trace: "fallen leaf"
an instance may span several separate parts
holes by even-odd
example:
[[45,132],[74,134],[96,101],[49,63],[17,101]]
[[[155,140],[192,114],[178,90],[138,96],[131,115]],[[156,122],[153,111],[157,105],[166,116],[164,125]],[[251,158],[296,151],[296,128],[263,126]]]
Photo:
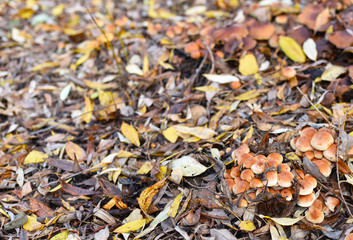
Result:
[[190,156],[184,156],[180,158],[172,161],[172,170],[180,170],[183,172],[183,176],[189,177],[196,176],[201,174],[207,170],[207,167],[204,166],[200,163],[194,158]]
[[123,122],[121,126],[121,131],[124,136],[133,144],[138,147],[140,146],[139,136],[135,128],[132,126],[124,122]]
[[50,240],[66,240],[69,234],[69,232],[70,231],[66,230],[62,232],[54,236],[55,237],[50,238]]
[[300,221],[304,218],[305,218],[305,216],[301,216],[296,218],[277,218],[261,215],[263,214],[258,215],[262,218],[267,218],[272,220],[282,226],[291,226]]
[[74,196],[89,195],[93,195],[98,194],[94,191],[93,191],[74,186],[71,184],[67,183],[60,178],[59,177],[59,181],[63,190],[68,193]]
[[331,65],[333,66],[328,67],[321,76],[321,79],[327,81],[332,81],[338,78],[339,76],[347,71],[348,70],[344,67],[336,65]]
[[152,202],[153,198],[158,191],[164,184],[166,180],[167,179],[164,179],[160,181],[142,191],[139,198],[138,197],[138,202],[141,210],[146,213],[147,213],[150,206]]
[[252,54],[248,54],[244,56],[239,60],[239,71],[243,76],[247,76],[252,75],[258,72],[259,69],[258,66],[255,56]]
[[231,83],[235,81],[239,81],[239,80],[236,76],[232,75],[228,75],[224,74],[225,75],[209,74],[203,74],[203,76],[207,78],[207,80],[219,83],[220,84],[222,84]]
[[300,46],[293,38],[284,36],[280,36],[279,41],[279,45],[282,51],[292,60],[296,62],[303,63],[305,62],[306,58],[304,53],[301,47]]
[[139,230],[141,228],[145,226],[148,221],[147,219],[140,219],[142,220],[137,220],[130,222],[126,223],[123,225],[115,229],[113,232],[118,233],[127,233],[133,231]]
[[65,150],[67,154],[71,160],[75,160],[75,158],[78,162],[82,162],[85,158],[86,160],[86,154],[84,150],[78,145],[77,144],[70,141],[68,141],[65,146]]
[[303,44],[303,50],[305,54],[310,60],[315,61],[317,60],[317,57],[318,53],[316,48],[316,44],[314,40],[312,38],[308,38]]
[[93,114],[94,104],[90,99],[90,98],[85,95],[84,98],[85,107],[84,108],[82,112],[81,118],[81,122],[82,121],[86,123],[89,123],[91,121]]
[[162,132],[164,137],[169,141],[169,142],[174,143],[176,142],[178,137],[176,129],[173,126],[168,128]]
[[23,164],[25,165],[27,164],[36,163],[40,163],[44,162],[47,157],[48,159],[48,155],[43,153],[36,150],[33,150],[28,154],[24,160]]
[[28,231],[30,231],[41,230],[41,229],[43,226],[43,224],[37,221],[37,217],[34,215],[30,216],[27,216],[28,220],[23,226],[24,229]]
[[257,89],[253,89],[251,90],[250,90],[246,92],[235,97],[235,100],[244,101],[246,101],[257,97],[264,93],[265,93],[269,90],[267,89],[263,89],[255,90]]
[[176,130],[179,133],[192,135],[198,137],[198,138],[207,140],[212,138],[213,136],[217,134],[214,130],[208,128],[202,127],[188,127],[180,125],[177,125],[173,126]]
[[247,220],[245,221],[241,221],[239,225],[240,229],[240,230],[247,231],[254,231],[256,228],[254,224],[251,220]]
[[169,211],[168,214],[169,217],[175,217],[178,211],[180,203],[181,203],[182,194],[180,193],[173,201],[172,203]]

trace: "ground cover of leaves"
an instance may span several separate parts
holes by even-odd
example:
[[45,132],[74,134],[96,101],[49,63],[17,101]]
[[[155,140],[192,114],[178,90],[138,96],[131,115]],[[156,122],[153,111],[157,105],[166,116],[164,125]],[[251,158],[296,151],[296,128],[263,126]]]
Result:
[[[272,239],[345,239],[353,228],[352,169],[351,154],[353,126],[352,122],[353,36],[353,9],[351,0],[303,1],[180,0],[172,1],[147,0],[143,1],[131,0],[120,1],[106,0],[79,1],[3,0],[0,4],[0,225],[2,239]],[[326,211],[323,221],[313,224],[304,216],[314,208],[297,206],[300,180],[292,177],[290,192],[295,196],[288,201],[277,193],[284,189],[270,189],[264,174],[259,178],[265,185],[256,189],[257,194],[252,201],[249,197],[255,190],[236,191],[230,184],[233,180],[228,176],[232,169],[244,170],[235,150],[246,146],[256,156],[277,153],[283,157],[283,167],[314,176],[318,183],[312,195],[324,203],[330,196],[339,200],[339,205]],[[299,150],[293,140],[308,125],[316,130],[326,127],[334,134],[337,152],[332,158],[330,176],[322,176],[313,161],[308,160],[309,153]]]

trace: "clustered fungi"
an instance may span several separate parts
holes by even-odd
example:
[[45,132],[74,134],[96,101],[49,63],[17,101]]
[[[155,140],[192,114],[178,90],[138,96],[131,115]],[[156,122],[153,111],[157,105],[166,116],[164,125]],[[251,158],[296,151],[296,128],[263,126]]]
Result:
[[[317,224],[322,223],[326,215],[335,211],[340,206],[340,201],[337,197],[329,196],[324,197],[314,193],[318,183],[316,178],[300,169],[292,169],[288,163],[283,163],[283,156],[278,153],[272,153],[267,156],[261,154],[257,155],[251,152],[249,148],[245,143],[231,153],[235,163],[235,166],[225,172],[225,179],[229,188],[233,193],[240,196],[239,203],[239,207],[247,207],[249,203],[243,196],[245,196],[249,199],[255,199],[266,187],[272,195],[280,194],[286,201],[291,201],[295,193],[293,186],[294,181],[298,182],[299,195],[297,203],[298,207],[308,208],[305,213],[305,217],[309,222]],[[311,160],[325,177],[329,177],[334,166],[333,163],[336,159],[337,145],[334,140],[336,136],[334,131],[327,128],[322,128],[318,130],[311,127],[306,127],[300,131],[300,136],[293,138],[290,142],[291,146],[299,157],[304,156]]]

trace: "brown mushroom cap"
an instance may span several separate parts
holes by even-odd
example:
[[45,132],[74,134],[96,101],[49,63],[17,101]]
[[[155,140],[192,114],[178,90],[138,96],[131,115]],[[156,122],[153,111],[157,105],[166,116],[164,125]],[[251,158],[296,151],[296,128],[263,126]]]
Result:
[[322,174],[326,177],[329,177],[331,173],[331,171],[332,171],[329,163],[326,162],[328,161],[320,160],[315,160],[313,161],[312,161],[319,169]]
[[323,152],[315,149],[314,152],[314,157],[317,159],[321,159],[323,156]]
[[312,127],[307,127],[303,128],[300,132],[300,136],[305,136],[311,138],[312,138],[317,131],[317,130]]
[[321,201],[322,200],[316,199],[310,207],[305,214],[306,218],[309,222],[316,223],[320,223],[324,220],[323,205]]
[[254,172],[250,169],[246,169],[242,171],[240,177],[241,179],[246,181],[249,182],[255,177]]
[[284,67],[283,69],[282,67],[281,74],[282,76],[288,79],[291,78],[295,77],[296,75],[296,70],[294,68],[290,67]]
[[253,38],[257,40],[268,40],[275,32],[275,28],[273,24],[269,23],[259,23],[257,22],[249,26],[249,35]]
[[239,202],[238,206],[241,208],[244,208],[248,206],[248,201],[243,197],[242,197]]
[[250,150],[247,144],[241,144],[239,148],[235,149],[232,153],[232,159],[237,159],[241,154],[245,153],[249,153],[250,151]]
[[272,188],[269,188],[269,192],[274,195],[279,194],[280,194],[280,191],[276,189]]
[[250,154],[252,153],[245,153],[241,154],[237,159],[237,162],[239,166],[243,166],[244,168],[244,163],[249,164],[253,163],[257,160]]
[[228,186],[229,190],[232,190],[235,183],[234,179],[226,178],[228,179],[225,179],[226,182]]
[[347,235],[344,239],[345,240],[353,240],[353,233],[351,233]]
[[327,159],[333,162],[336,162],[337,160],[336,156],[337,152],[337,144],[333,144],[323,152],[323,156]]
[[264,172],[267,167],[266,164],[266,160],[262,159],[257,160],[251,167],[251,170],[256,174],[260,174]]
[[313,189],[317,187],[317,182],[316,178],[309,174],[307,174],[304,176],[304,180],[305,180],[310,183],[311,183],[311,184],[313,188]]
[[[311,193],[307,195],[300,195],[298,199],[297,205],[301,207],[308,207],[312,205],[315,200],[315,194],[313,193]],[[234,187],[233,190],[234,192]]]
[[252,200],[256,198],[256,193],[254,192],[250,192],[252,193],[248,193],[247,196]]
[[232,169],[229,169],[225,171],[224,176],[225,179],[231,179],[232,178],[230,174],[231,170]]
[[273,159],[277,161],[278,163],[279,164],[283,162],[283,156],[281,154],[277,153],[272,153],[268,155],[267,158],[268,159]]
[[265,155],[261,154],[258,154],[260,155],[256,155],[255,157],[257,160],[261,160],[259,159],[267,161],[267,157]]
[[300,137],[298,136],[296,137],[291,139],[290,141],[290,145],[294,151],[295,150],[297,149],[296,145],[297,139]]
[[287,171],[288,172],[284,171],[278,174],[278,185],[282,187],[291,187],[292,185],[292,183],[294,176],[291,172]]
[[311,138],[303,136],[304,137],[299,137],[296,142],[296,146],[297,150],[301,151],[302,152],[310,151],[314,149],[313,148],[311,144]]
[[230,176],[233,178],[239,177],[241,172],[240,171],[240,166],[235,166],[234,168],[233,166],[230,172]]
[[270,171],[266,173],[266,180],[263,181],[264,185],[267,185],[269,187],[276,186],[278,182],[278,176],[277,171]]
[[234,194],[238,194],[246,191],[250,188],[248,182],[243,180],[239,180],[241,181],[236,181],[234,186],[233,187],[233,192]]
[[310,160],[314,159],[315,155],[314,156],[314,151],[310,150],[312,151],[307,151],[304,153],[304,157],[308,158]]
[[277,166],[278,172],[290,172],[291,169],[290,168],[287,164],[282,163]]
[[323,131],[327,132],[333,136],[335,138],[337,135],[335,131],[335,130],[325,127],[321,128],[317,131]]
[[280,191],[280,195],[288,201],[291,201],[292,199],[292,195],[293,197],[291,190],[287,188],[285,188]]
[[311,146],[316,149],[319,150],[323,151],[327,149],[334,143],[334,139],[331,134],[325,131],[318,131],[318,132],[314,134],[313,138],[311,140]]
[[252,156],[250,156],[246,157],[243,161],[243,165],[242,163],[243,168],[251,168],[251,167],[257,160],[256,158]]
[[339,206],[340,204],[340,200],[338,198],[329,196],[330,197],[327,197],[325,201],[325,205],[330,209],[330,211],[334,212],[335,208]]
[[302,152],[297,149],[296,148],[295,154],[298,156],[303,156],[303,152]]
[[277,160],[272,158],[273,159],[268,159],[266,162],[268,168],[274,167],[277,168],[279,164]]
[[295,171],[298,177],[298,179],[304,179],[305,175],[305,173],[300,169],[295,169]]
[[255,178],[251,180],[250,183],[250,188],[256,188],[263,187],[264,185],[262,181],[258,178]]
[[313,192],[313,186],[310,182],[305,180],[306,179],[301,179],[298,181],[299,185],[299,195],[307,195]]

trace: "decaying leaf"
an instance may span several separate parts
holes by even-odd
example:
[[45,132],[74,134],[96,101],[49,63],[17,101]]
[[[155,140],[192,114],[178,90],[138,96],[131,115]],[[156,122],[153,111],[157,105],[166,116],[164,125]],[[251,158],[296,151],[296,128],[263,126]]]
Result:
[[317,60],[317,55],[318,55],[315,41],[311,38],[308,38],[303,44],[303,50],[305,54],[310,60],[315,61]]
[[183,176],[189,177],[196,176],[201,174],[207,170],[207,168],[201,164],[194,158],[191,156],[184,156],[180,158],[172,161],[172,170],[181,170],[183,174]]
[[203,139],[207,140],[212,138],[213,136],[217,134],[215,131],[208,128],[200,127],[189,127],[180,125],[177,125],[173,126],[176,130],[179,133],[192,135],[201,139]]
[[208,79],[208,80],[222,84],[231,83],[235,81],[239,81],[239,80],[236,76],[232,75],[224,75],[208,74],[204,74],[202,75]]
[[321,79],[327,81],[332,81],[339,77],[339,76],[347,71],[348,70],[344,67],[336,65],[333,65],[329,67],[325,70],[325,72],[321,75]]
[[86,158],[86,154],[84,150],[77,144],[70,141],[68,141],[65,146],[65,148],[66,152],[71,160],[76,160],[80,162],[81,162]]
[[166,180],[167,179],[164,179],[160,181],[142,191],[139,198],[138,197],[138,202],[141,210],[146,213],[147,213],[150,206],[152,202],[154,196],[158,191],[164,184]]
[[296,218],[277,218],[273,217],[265,216],[261,214],[259,216],[262,218],[267,218],[272,220],[278,224],[284,226],[291,226],[298,222],[302,220],[305,216],[301,216]]
[[123,225],[114,230],[115,233],[127,233],[129,232],[138,230],[146,225],[147,222],[148,224],[148,220],[146,219],[140,219],[142,220],[137,220],[130,222],[126,223]]

